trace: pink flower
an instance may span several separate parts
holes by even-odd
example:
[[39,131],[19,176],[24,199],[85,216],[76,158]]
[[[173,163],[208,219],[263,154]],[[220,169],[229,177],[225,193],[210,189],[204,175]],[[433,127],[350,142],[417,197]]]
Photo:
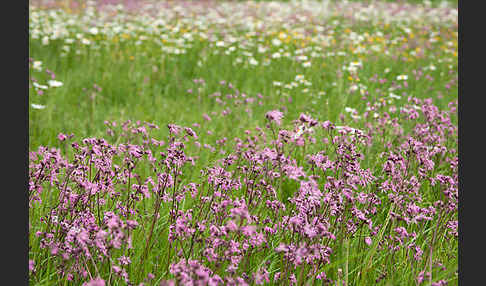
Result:
[[86,283],[83,283],[83,286],[105,286],[105,281],[103,279],[99,278],[96,278]]
[[205,113],[204,115],[203,113],[203,118],[207,121],[211,121],[211,119],[209,115]]
[[281,125],[281,120],[283,117],[283,113],[278,110],[274,110],[267,112],[265,115],[266,118],[271,121],[275,121],[277,125]]
[[226,225],[226,228],[230,231],[235,231],[239,228],[238,227],[233,220],[229,220]]
[[372,243],[372,239],[369,237],[367,237],[365,238],[365,242],[367,245],[371,245]]

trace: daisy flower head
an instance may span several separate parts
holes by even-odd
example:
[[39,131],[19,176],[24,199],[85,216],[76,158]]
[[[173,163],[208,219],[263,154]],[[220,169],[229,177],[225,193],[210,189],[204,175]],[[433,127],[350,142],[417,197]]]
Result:
[[408,78],[408,76],[406,75],[398,75],[396,79],[400,81],[405,80],[409,79]]

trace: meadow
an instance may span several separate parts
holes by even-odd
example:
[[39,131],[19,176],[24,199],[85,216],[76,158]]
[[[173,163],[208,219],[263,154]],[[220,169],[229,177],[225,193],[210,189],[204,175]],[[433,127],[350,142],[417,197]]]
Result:
[[458,285],[458,152],[457,108],[458,104],[458,10],[455,2],[323,1],[91,1],[30,0],[29,15],[29,281],[31,285]]

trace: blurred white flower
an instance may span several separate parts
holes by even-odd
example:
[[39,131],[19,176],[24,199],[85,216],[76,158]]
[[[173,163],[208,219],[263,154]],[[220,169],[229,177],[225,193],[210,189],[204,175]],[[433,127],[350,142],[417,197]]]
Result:
[[352,62],[348,65],[351,67],[360,67],[364,66],[362,64],[362,62],[358,61],[353,61],[355,62]]
[[304,80],[304,75],[299,75],[301,74],[297,75],[296,75],[295,79],[296,81],[300,81]]
[[297,59],[299,61],[307,61],[308,59],[308,57],[304,55],[300,55],[302,56],[298,56]]
[[395,79],[400,80],[407,80],[408,78],[408,76],[406,75],[400,75]]
[[345,107],[345,111],[349,113],[353,113],[357,112],[356,109],[349,107]]
[[31,104],[32,108],[37,109],[43,109],[47,106],[36,104]]
[[36,88],[41,89],[48,89],[48,86],[42,85],[35,82],[33,82],[33,86]]
[[96,27],[93,27],[89,29],[89,32],[94,35],[97,35],[99,31],[98,30]]
[[294,135],[294,139],[298,139],[304,132],[305,131],[305,127],[306,126],[303,125],[299,126],[298,130]]
[[33,68],[38,71],[41,71],[42,69],[42,62],[40,61],[34,61],[33,64]]
[[281,45],[281,41],[279,39],[275,38],[272,40],[272,44],[275,46],[280,46]]
[[49,80],[48,83],[50,87],[59,87],[63,85],[63,83],[59,81],[53,80]]

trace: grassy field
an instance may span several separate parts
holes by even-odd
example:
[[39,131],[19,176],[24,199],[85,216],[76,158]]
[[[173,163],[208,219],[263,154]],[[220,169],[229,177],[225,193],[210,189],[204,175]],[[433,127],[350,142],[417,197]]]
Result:
[[219,1],[125,1],[125,5],[109,5],[117,1],[70,1],[31,1],[29,13],[29,164],[29,277],[31,285],[213,285],[457,285],[457,206],[458,186],[457,124],[458,42],[457,1],[423,3],[368,1],[223,2]]

